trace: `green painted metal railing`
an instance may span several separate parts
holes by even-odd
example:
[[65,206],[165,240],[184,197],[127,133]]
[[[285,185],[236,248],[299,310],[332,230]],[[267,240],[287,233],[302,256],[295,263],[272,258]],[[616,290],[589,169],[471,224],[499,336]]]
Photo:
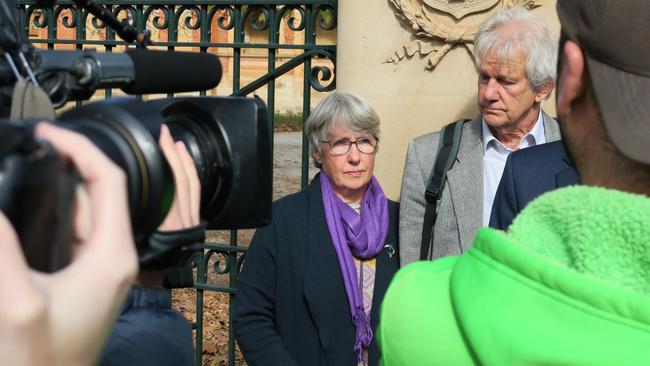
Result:
[[[303,125],[310,112],[312,91],[325,92],[335,89],[334,72],[336,45],[318,42],[318,33],[336,30],[337,0],[100,0],[95,1],[140,30],[148,28],[152,31],[166,32],[166,39],[154,40],[154,46],[171,50],[190,47],[198,52],[225,51],[232,60],[232,95],[248,95],[263,87],[267,88],[266,101],[270,112],[269,119],[273,128],[276,105],[276,79],[303,65],[302,100]],[[69,0],[59,0],[53,8],[39,7],[34,0],[17,0],[20,26],[34,44],[53,49],[63,46],[80,49],[90,46],[103,47],[105,52],[113,52],[115,48],[127,44],[97,19]],[[247,248],[237,243],[237,232],[231,231],[229,244],[204,243],[204,249],[196,260],[197,276],[195,283],[197,305],[196,312],[196,365],[202,365],[203,341],[204,291],[215,291],[229,294],[230,299],[228,327],[229,332],[228,365],[235,365],[235,344],[232,328],[232,308],[238,277]],[[242,50],[266,49],[267,73],[246,85],[241,85],[242,58],[246,57]],[[308,177],[308,142],[303,133],[301,187],[306,186]],[[209,262],[220,256],[212,266],[217,275],[228,275],[228,286],[209,283]],[[281,29],[301,35],[304,42],[291,44],[280,40]],[[279,50],[292,50],[293,54],[281,58],[285,61],[278,66]],[[73,37],[57,38],[58,33],[65,30],[75,33]],[[227,39],[213,40],[216,31],[225,34]],[[314,65],[314,58],[330,60],[327,64]],[[181,37],[182,32],[198,33],[198,37]],[[246,38],[253,33],[257,35],[255,43]],[[111,97],[113,91],[105,90],[105,97]],[[101,40],[88,34],[102,34]],[[205,90],[199,95],[207,95]]]

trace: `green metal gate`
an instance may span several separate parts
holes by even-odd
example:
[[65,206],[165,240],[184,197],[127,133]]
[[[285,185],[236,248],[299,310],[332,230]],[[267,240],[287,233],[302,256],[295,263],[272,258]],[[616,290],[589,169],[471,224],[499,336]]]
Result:
[[[152,32],[153,48],[173,50],[178,49],[217,53],[221,58],[227,79],[217,89],[217,93],[244,96],[266,89],[266,95],[261,95],[268,105],[272,128],[277,110],[278,95],[277,79],[284,75],[290,75],[299,80],[294,88],[301,88],[299,102],[303,123],[308,116],[314,97],[335,89],[334,70],[336,53],[335,36],[337,12],[337,0],[128,0],[97,0],[96,2],[140,30],[148,29]],[[104,52],[117,52],[126,45],[112,30],[69,0],[61,0],[52,8],[38,6],[34,0],[17,0],[21,28],[36,46],[52,49],[85,49],[91,47]],[[232,305],[236,290],[237,280],[247,248],[237,242],[237,232],[231,231],[229,243],[205,243],[203,251],[196,260],[197,274],[194,287],[196,292],[196,364],[201,366],[203,350],[204,301],[205,291],[223,292],[229,296],[227,365],[235,365],[235,343],[232,330]],[[301,187],[306,186],[308,177],[308,142],[303,134],[301,162]],[[253,57],[263,74],[251,80],[242,81],[246,73],[250,74],[246,62]],[[219,275],[228,277],[226,283],[216,284],[209,281],[211,268]],[[105,89],[103,97],[109,98],[116,92]],[[197,95],[211,95],[214,91],[201,91]],[[321,42],[321,37],[328,38],[331,42]],[[301,70],[303,75],[296,75],[296,70]],[[260,60],[267,64],[259,67]]]

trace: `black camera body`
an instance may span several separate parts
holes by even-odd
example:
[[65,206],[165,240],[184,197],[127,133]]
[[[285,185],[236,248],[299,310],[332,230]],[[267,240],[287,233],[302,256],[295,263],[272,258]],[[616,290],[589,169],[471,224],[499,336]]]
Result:
[[[87,104],[64,112],[53,122],[85,135],[111,159],[126,172],[132,227],[139,253],[151,252],[148,239],[164,219],[173,199],[173,179],[170,168],[158,147],[158,141],[161,123],[167,124],[174,139],[183,141],[195,163],[201,184],[201,217],[208,229],[232,229],[260,227],[270,222],[272,194],[272,164],[271,129],[265,104],[258,98],[232,97],[186,97],[144,101],[131,97],[121,97]],[[17,230],[30,266],[42,271],[55,271],[65,266],[70,258],[72,235],[71,215],[75,188],[80,179],[73,168],[47,144],[34,138],[33,127],[35,120],[5,120],[0,120],[0,207]],[[159,57],[188,65],[187,60],[201,61],[207,73],[218,67],[218,76],[211,76],[213,87],[219,82],[221,70],[216,56],[140,51],[128,54],[105,55],[74,51],[35,51],[27,41],[21,40],[13,20],[7,16],[5,2],[0,7],[0,46],[4,52],[0,61],[0,87],[6,100],[18,78],[16,71],[30,74],[58,104],[77,97],[87,98],[99,87],[121,87],[125,90],[170,92],[206,89],[205,81],[193,85],[180,76],[165,85],[165,74],[154,74],[159,79],[153,84],[139,78],[139,74],[151,78],[151,71],[138,71]],[[20,65],[18,58],[26,59],[27,65]],[[17,37],[18,45],[8,43]]]
[[78,178],[73,168],[49,145],[36,140],[33,134],[34,121],[24,121],[0,120],[0,163],[2,178],[0,182],[0,209],[9,218],[20,239],[27,262],[32,267],[40,271],[49,272],[62,268],[68,263],[72,254],[71,243],[73,239],[72,219],[76,185]]

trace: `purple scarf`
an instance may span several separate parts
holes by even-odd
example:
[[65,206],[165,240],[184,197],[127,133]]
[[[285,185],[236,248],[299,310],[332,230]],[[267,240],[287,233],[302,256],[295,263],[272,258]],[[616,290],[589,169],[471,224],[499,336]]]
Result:
[[368,349],[373,336],[369,317],[365,314],[362,294],[358,284],[358,278],[353,256],[363,260],[373,258],[379,254],[383,248],[388,229],[388,202],[382,190],[374,175],[370,181],[361,203],[360,215],[345,203],[335,194],[330,179],[321,171],[320,179],[325,216],[329,232],[337,255],[343,278],[353,322],[356,329],[356,337],[354,350],[360,363],[365,360],[364,350]]

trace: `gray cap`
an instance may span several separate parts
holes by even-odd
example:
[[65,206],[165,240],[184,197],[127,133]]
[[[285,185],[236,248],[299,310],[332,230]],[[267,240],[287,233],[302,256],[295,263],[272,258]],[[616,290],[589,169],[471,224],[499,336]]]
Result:
[[639,162],[650,164],[650,2],[646,0],[558,0],[557,9],[563,33],[567,38],[578,43],[585,53],[590,77],[604,124],[613,142],[624,155]]

